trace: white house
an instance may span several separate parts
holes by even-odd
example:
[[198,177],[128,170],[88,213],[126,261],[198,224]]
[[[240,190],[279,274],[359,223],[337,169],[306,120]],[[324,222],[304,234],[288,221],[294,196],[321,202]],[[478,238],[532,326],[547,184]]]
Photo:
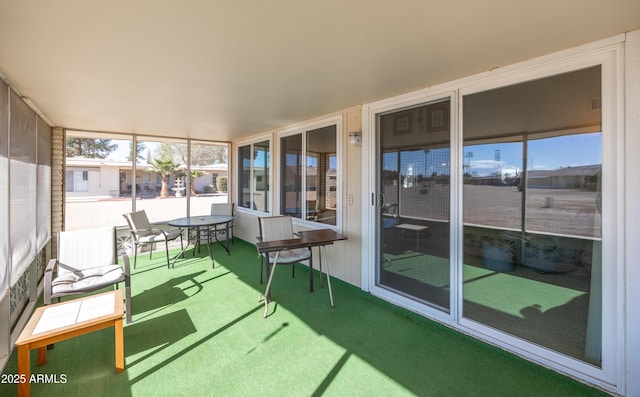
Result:
[[[115,161],[107,159],[67,158],[65,176],[67,199],[89,198],[96,199],[131,197],[133,181],[132,163],[123,161]],[[138,164],[136,178],[136,195],[142,197],[155,197],[159,194],[161,186],[161,175],[153,170],[148,164]],[[213,164],[215,165],[191,167],[200,175],[194,180],[194,188],[197,193],[211,193],[215,191],[216,177],[228,177],[227,164]],[[168,177],[168,184],[171,188],[179,176],[175,173]]]

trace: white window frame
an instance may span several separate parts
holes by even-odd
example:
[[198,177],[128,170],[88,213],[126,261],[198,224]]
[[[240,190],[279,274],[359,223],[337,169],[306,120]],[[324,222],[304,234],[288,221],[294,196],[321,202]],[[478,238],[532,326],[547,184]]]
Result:
[[[302,135],[302,167],[306,170],[306,133],[321,128],[335,125],[336,129],[336,166],[337,178],[336,183],[337,187],[336,196],[336,225],[327,224],[294,217],[293,224],[312,229],[322,229],[327,228],[342,232],[342,217],[343,200],[342,177],[343,158],[344,154],[342,144],[343,130],[342,132],[343,120],[341,115],[321,119],[320,120],[299,125],[279,131],[277,134],[276,144],[277,148],[276,153],[277,157],[275,161],[276,166],[274,172],[279,187],[281,180],[281,173],[283,165],[280,160],[282,148],[280,143],[282,138],[300,134]],[[274,192],[275,198],[273,205],[274,212],[280,213],[281,195],[281,189],[279,188]],[[301,189],[303,193],[306,192],[306,179],[303,176]],[[303,210],[307,200],[303,200]]]
[[[367,194],[362,193],[364,198],[372,201],[363,205],[363,220],[370,222],[363,229],[363,235],[367,236],[363,241],[363,250],[362,285],[374,295],[415,312],[444,323],[454,325],[455,312],[457,308],[452,296],[449,313],[422,303],[410,297],[392,291],[379,285],[377,281],[378,275],[377,271],[378,261],[376,241],[378,234],[376,222],[380,209],[382,199],[376,189],[377,184],[376,177],[377,148],[375,144],[368,145],[368,141],[365,149],[363,145],[364,152],[369,156],[371,163],[362,168],[371,170],[369,177],[363,185],[363,189],[369,189]],[[371,142],[377,140],[377,125],[379,115],[443,101],[449,101],[450,105],[451,152],[450,157],[451,169],[450,184],[450,206],[452,210],[450,220],[451,225],[455,225],[457,221],[457,212],[453,211],[459,201],[458,184],[456,169],[458,159],[456,150],[457,136],[452,132],[458,129],[456,116],[458,111],[457,92],[446,87],[442,89],[421,91],[386,100],[372,105],[363,107],[363,115],[365,128],[367,136],[372,136]],[[458,245],[455,232],[451,237],[450,244],[450,263],[456,263],[457,250],[452,249]],[[457,268],[452,266],[450,280],[456,280],[457,274]],[[452,288],[450,294],[454,294],[456,290]]]
[[[254,144],[266,141],[269,141],[269,151],[270,155],[268,183],[269,189],[268,193],[269,197],[268,208],[264,211],[255,210],[251,208],[243,207],[237,204],[235,207],[236,212],[244,212],[262,216],[266,214],[272,214],[274,199],[274,193],[273,189],[274,183],[274,162],[275,150],[272,135],[262,135],[249,139],[238,141],[235,146],[235,154],[234,158],[239,161],[239,148],[249,146],[253,152]],[[230,197],[230,201],[238,203],[237,202],[239,191],[242,187],[240,183],[239,173],[242,171],[238,164],[233,165],[228,168],[235,169],[233,178],[236,180],[234,186],[238,187],[233,192],[233,197]],[[254,171],[254,162],[251,158],[250,171],[251,179],[253,179]],[[253,187],[250,183],[250,194],[253,195]]]

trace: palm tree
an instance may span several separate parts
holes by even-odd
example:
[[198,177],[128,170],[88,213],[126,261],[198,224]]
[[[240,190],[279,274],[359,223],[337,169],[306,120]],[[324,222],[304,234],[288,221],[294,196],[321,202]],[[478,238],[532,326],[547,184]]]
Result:
[[467,164],[463,167],[467,169],[467,174],[470,174],[471,166],[471,160],[474,156],[473,152],[472,151],[468,151],[465,155],[465,156],[467,159]]
[[169,197],[169,192],[167,180],[167,176],[171,175],[175,170],[179,166],[172,160],[153,159],[150,164],[153,170],[160,173],[162,178],[162,185],[160,197],[163,198]]
[[204,174],[202,171],[197,171],[191,170],[190,173],[190,195],[192,196],[196,196],[195,185],[195,179],[196,179]]

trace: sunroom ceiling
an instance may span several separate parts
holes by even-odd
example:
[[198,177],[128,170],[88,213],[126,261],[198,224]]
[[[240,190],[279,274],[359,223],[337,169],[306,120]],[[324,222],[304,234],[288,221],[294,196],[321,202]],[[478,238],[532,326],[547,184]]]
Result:
[[75,129],[133,133],[229,141],[308,119],[611,36],[640,27],[640,0],[544,0],[521,2],[505,0],[395,1],[380,0],[318,1],[295,0],[243,1],[184,0],[180,1],[132,0],[96,1],[0,0],[0,73],[22,96],[30,98],[54,125]]

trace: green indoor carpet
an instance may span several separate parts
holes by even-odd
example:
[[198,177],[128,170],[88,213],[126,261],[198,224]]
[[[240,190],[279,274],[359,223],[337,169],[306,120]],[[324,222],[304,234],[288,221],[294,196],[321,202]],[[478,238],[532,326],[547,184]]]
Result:
[[[335,308],[330,307],[326,278],[320,288],[320,273],[314,273],[315,292],[309,293],[308,268],[298,264],[293,278],[289,266],[277,267],[274,277],[268,316],[263,318],[264,304],[258,300],[266,285],[259,283],[259,260],[254,246],[237,238],[228,256],[220,246],[212,245],[216,265],[213,269],[206,248],[193,254],[191,248],[176,263],[174,269],[168,269],[163,254],[152,258],[141,254],[132,277],[133,322],[124,327],[125,372],[115,373],[113,328],[106,329],[57,343],[48,353],[48,362],[39,368],[36,363],[36,350],[32,351],[31,373],[53,375],[43,379],[64,379],[64,382],[41,382],[30,385],[33,396],[270,396],[582,396],[603,396],[607,394],[381,300],[337,279],[332,279]],[[2,374],[16,374],[17,353],[15,349]],[[0,396],[15,396],[18,389],[15,385],[3,383],[0,387]]]

